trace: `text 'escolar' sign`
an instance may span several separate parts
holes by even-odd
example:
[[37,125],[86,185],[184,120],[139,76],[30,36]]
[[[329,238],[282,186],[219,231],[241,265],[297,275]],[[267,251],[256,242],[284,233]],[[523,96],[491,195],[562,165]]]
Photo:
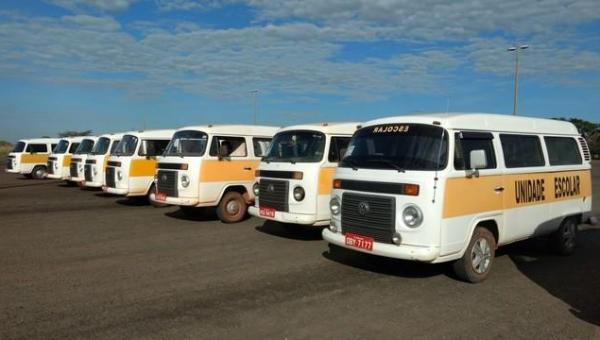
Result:
[[576,196],[580,195],[581,191],[580,186],[580,179],[578,175],[574,175],[576,176],[571,176],[555,177],[554,180],[555,193],[554,191],[555,198],[559,198],[572,196]]
[[406,125],[385,125],[383,126],[377,126],[373,129],[373,133],[403,133],[408,132],[410,126]]

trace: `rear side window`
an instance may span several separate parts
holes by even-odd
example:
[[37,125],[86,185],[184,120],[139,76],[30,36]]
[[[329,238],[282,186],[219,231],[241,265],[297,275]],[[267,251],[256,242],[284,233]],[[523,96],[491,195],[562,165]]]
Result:
[[565,137],[552,137],[546,136],[544,139],[548,153],[549,161],[550,165],[568,165],[581,164],[582,160],[577,142],[573,138]]
[[350,137],[332,137],[331,139],[329,151],[328,156],[328,161],[333,163],[337,163],[343,158],[345,154],[351,139]]
[[73,142],[73,144],[72,142],[69,148],[69,153],[74,153],[75,151],[78,147],[80,143]]
[[28,146],[27,144],[26,152],[40,153],[44,153],[48,152],[46,144],[29,144]]
[[246,143],[245,138],[241,137],[215,136],[212,141],[210,151],[210,156],[218,156],[219,154],[218,150],[221,150],[221,154],[225,157],[246,157],[247,155]]
[[144,156],[153,156],[162,155],[170,141],[171,140],[142,140],[142,142],[137,155]]
[[487,165],[484,169],[496,169],[496,159],[493,144],[493,136],[491,133],[475,132],[460,132],[455,134],[455,143],[454,166],[456,170],[465,170],[472,169],[470,163],[470,153],[474,150],[484,150],[486,155]]
[[253,142],[254,154],[257,157],[263,157],[267,152],[271,142],[271,138],[253,138]]
[[528,135],[521,135],[501,134],[500,137],[506,168],[534,167],[544,166],[545,164],[540,141],[538,136]]

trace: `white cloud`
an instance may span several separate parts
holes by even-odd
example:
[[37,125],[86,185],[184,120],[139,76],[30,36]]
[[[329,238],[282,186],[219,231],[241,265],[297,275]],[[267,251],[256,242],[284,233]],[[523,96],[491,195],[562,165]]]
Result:
[[216,8],[224,6],[230,4],[238,2],[243,2],[240,0],[154,0],[158,8],[165,11],[182,10],[182,11],[199,9],[203,10]]
[[93,8],[105,11],[121,11],[127,9],[130,5],[139,0],[45,0],[55,5],[71,10],[79,10],[89,8]]

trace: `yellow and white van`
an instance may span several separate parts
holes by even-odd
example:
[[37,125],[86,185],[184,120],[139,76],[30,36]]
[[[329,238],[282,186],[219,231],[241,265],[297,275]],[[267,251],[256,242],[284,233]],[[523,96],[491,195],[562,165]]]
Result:
[[592,202],[590,153],[586,143],[573,124],[561,121],[501,115],[456,113],[391,117],[368,122],[354,134],[346,154],[335,173],[330,208],[332,215],[330,228],[323,231],[323,238],[331,244],[381,256],[435,263],[453,261],[454,270],[460,278],[472,282],[483,281],[490,272],[497,246],[540,235],[548,235],[558,253],[568,254],[574,251],[578,224],[590,217]]
[[40,138],[36,139],[20,139],[8,156],[6,172],[22,174],[26,177],[29,178],[41,179],[46,177],[47,173],[47,165],[48,157],[50,153],[58,143],[60,139],[50,138]]
[[85,163],[87,158],[90,154],[95,144],[99,137],[93,136],[86,136],[81,140],[80,144],[75,151],[71,158],[71,163],[69,167],[69,175],[68,180],[81,186],[85,183],[84,169]]
[[280,222],[316,226],[329,225],[330,215],[329,205],[333,175],[340,160],[346,151],[352,135],[356,131],[358,123],[339,123],[290,126],[279,130],[275,136],[268,153],[262,160],[257,171],[257,182],[253,188],[256,199],[255,206],[251,206],[248,210],[251,215]]
[[99,137],[89,155],[86,157],[84,169],[84,173],[85,181],[84,186],[87,187],[101,188],[105,183],[105,169],[107,165],[109,157],[113,153],[124,134],[122,133],[116,133],[112,134],[106,134]]
[[175,130],[148,130],[144,131],[131,132],[124,134],[113,153],[109,157],[105,171],[105,184],[103,187],[103,191],[114,194],[123,195],[130,197],[137,196],[147,196],[152,190],[157,163],[156,157],[163,153],[170,141]]
[[67,138],[62,138],[53,150],[48,159],[47,168],[48,173],[47,177],[53,179],[62,179],[67,180],[70,176],[70,167],[72,155],[76,150],[84,137],[65,137]]
[[181,128],[175,133],[164,155],[160,157],[156,176],[157,192],[149,197],[156,202],[179,205],[185,213],[193,211],[195,207],[210,207],[217,206],[217,214],[223,222],[230,223],[242,220],[246,216],[247,207],[254,199],[252,188],[255,181],[255,173],[261,158],[265,153],[272,138],[278,128],[266,126],[240,125],[207,125]]

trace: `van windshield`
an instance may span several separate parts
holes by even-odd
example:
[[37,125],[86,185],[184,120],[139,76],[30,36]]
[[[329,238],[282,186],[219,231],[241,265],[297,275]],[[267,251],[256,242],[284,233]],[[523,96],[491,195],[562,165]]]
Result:
[[26,144],[25,142],[19,141],[14,147],[12,151],[12,152],[19,153],[23,152],[25,148]]
[[345,157],[339,165],[341,167],[377,169],[388,169],[400,171],[410,170],[421,171],[432,171],[444,169],[447,163],[448,145],[448,135],[445,129],[437,126],[422,124],[383,124],[360,129],[354,135],[346,153]]
[[69,145],[69,141],[67,140],[60,140],[59,142],[53,150],[52,153],[57,154],[64,154],[67,150]]
[[268,151],[262,161],[269,162],[289,162],[293,163],[300,162],[319,162],[323,159],[326,137],[323,133],[316,131],[298,130],[296,131],[287,131],[276,134],[273,139]]
[[89,154],[91,151],[94,145],[94,141],[91,139],[84,139],[80,144],[74,154]]
[[205,153],[208,140],[208,135],[205,133],[200,131],[186,130],[175,132],[167,147],[164,156],[201,156]]
[[106,137],[100,137],[95,144],[91,152],[92,155],[105,155],[108,150],[108,148],[110,144],[110,139]]
[[113,154],[117,156],[129,156],[133,155],[137,146],[138,140],[139,139],[135,136],[131,135],[125,135],[118,144]]

